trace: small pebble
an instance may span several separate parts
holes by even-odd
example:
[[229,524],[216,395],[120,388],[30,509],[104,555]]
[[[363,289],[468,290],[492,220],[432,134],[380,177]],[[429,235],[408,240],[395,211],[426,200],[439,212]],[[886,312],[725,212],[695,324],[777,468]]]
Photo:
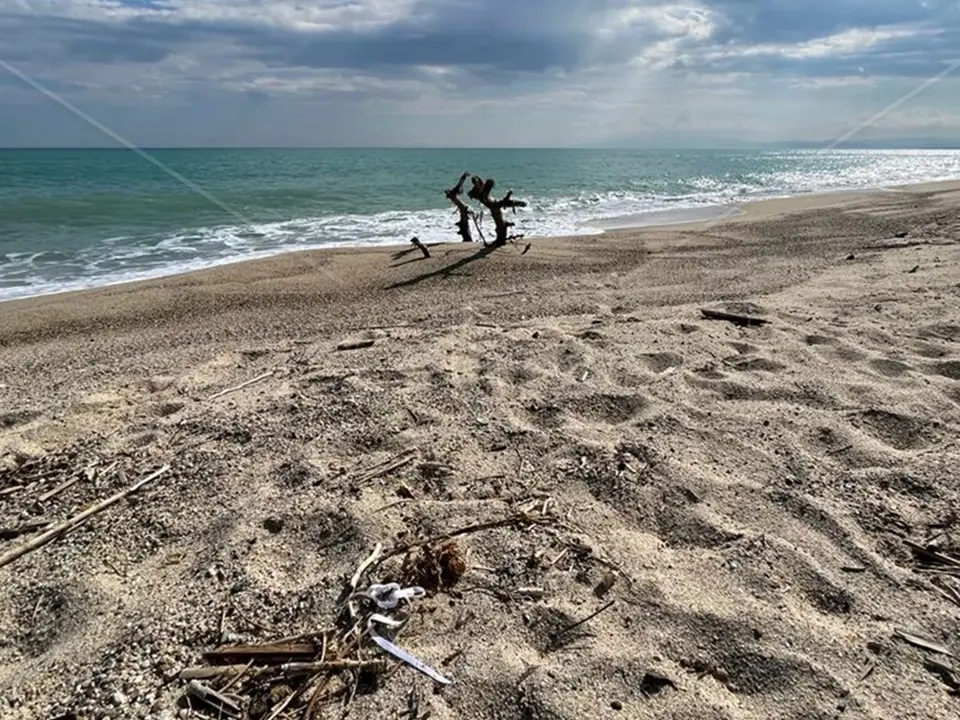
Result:
[[614,710],[619,711],[623,709],[623,703],[617,700],[615,700],[611,702],[611,708]]

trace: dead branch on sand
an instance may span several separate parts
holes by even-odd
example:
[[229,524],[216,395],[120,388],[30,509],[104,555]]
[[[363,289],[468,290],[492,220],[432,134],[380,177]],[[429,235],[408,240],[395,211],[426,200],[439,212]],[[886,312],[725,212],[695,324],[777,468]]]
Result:
[[508,241],[522,238],[523,234],[510,234],[508,230],[516,224],[505,220],[503,214],[504,209],[514,209],[528,206],[526,201],[517,200],[512,197],[513,190],[508,191],[502,198],[498,199],[491,197],[491,193],[495,185],[495,181],[491,177],[485,180],[477,176],[472,176],[471,181],[473,186],[468,193],[469,197],[481,203],[490,213],[495,225],[496,235],[492,245],[503,245]]
[[210,401],[234,392],[244,389],[249,386],[269,378],[275,375],[275,371],[269,371],[236,386],[218,392],[208,397],[207,400]]
[[454,204],[458,211],[459,218],[456,224],[460,236],[463,242],[473,242],[470,226],[471,219],[475,219],[475,214],[463,200],[461,197],[466,179],[470,176],[469,172],[464,172],[457,183],[451,188],[445,191],[445,196]]
[[481,229],[478,214],[469,207],[461,197],[467,178],[470,177],[472,188],[467,192],[468,197],[480,203],[490,214],[495,226],[496,237],[491,244],[495,246],[505,244],[509,241],[522,238],[523,234],[511,234],[509,229],[516,224],[504,218],[504,210],[526,207],[528,202],[512,198],[513,190],[509,191],[500,199],[490,196],[496,183],[492,178],[484,179],[476,175],[471,176],[469,172],[463,172],[456,185],[445,191],[445,195],[455,206],[459,214],[459,218],[456,224],[458,234],[464,242],[473,242],[470,225],[472,219],[482,241],[487,244]]
[[701,313],[706,319],[726,321],[742,327],[751,326],[762,326],[770,322],[765,319],[749,316],[719,311],[707,309],[701,309]]
[[96,514],[108,508],[158,478],[170,469],[170,465],[166,465],[128,488],[115,494],[35,537],[29,541],[0,557],[0,567],[3,567],[15,561],[21,557],[47,544],[67,532],[75,528]]

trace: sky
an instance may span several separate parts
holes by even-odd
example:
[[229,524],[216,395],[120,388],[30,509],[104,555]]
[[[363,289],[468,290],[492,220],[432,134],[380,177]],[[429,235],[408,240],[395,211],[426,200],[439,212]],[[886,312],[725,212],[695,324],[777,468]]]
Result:
[[880,113],[854,140],[915,138],[960,143],[960,67],[887,113],[880,112],[960,60],[960,0],[309,0],[0,0],[0,146],[111,146],[116,141],[65,106],[70,105],[133,144],[144,146],[639,146],[716,147],[783,141],[830,142]]

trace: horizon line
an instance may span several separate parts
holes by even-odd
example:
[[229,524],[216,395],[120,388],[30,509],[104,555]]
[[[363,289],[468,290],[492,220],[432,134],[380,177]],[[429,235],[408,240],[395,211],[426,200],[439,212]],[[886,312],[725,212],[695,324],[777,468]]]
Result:
[[[288,145],[142,145],[143,150],[389,150],[632,150],[750,150],[794,148],[803,149],[822,146],[822,140],[778,140],[765,142],[733,142],[674,144],[631,143],[627,142],[606,144],[541,146],[533,145],[483,146],[457,145]],[[960,138],[947,139],[901,138],[853,140],[838,145],[836,149],[848,148],[853,149],[960,149]],[[131,151],[126,147],[114,144],[105,145],[0,145],[0,151],[22,150],[106,150]]]

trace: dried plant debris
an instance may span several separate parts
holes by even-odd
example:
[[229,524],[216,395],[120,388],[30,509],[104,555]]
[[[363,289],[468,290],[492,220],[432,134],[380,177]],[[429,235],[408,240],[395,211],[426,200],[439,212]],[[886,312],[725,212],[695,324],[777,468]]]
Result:
[[[333,626],[314,633],[267,642],[225,645],[202,654],[203,664],[183,669],[177,677],[186,684],[181,704],[212,717],[234,717],[261,720],[280,718],[318,718],[324,706],[335,701],[348,705],[363,687],[368,692],[381,687],[400,662],[443,685],[452,681],[425,662],[396,644],[397,636],[415,616],[411,606],[427,593],[421,585],[371,582],[360,588],[363,577],[374,572],[383,551],[379,543],[371,554],[362,560],[344,588],[344,602],[338,607]],[[423,562],[409,564],[409,572],[437,581],[438,587],[460,578],[467,565],[453,541],[438,547],[423,546],[415,557]]]
[[400,576],[403,583],[423,587],[429,594],[453,588],[467,571],[466,559],[456,542],[451,540],[436,546],[426,545],[420,548],[419,552],[412,552],[406,556],[400,570]]

